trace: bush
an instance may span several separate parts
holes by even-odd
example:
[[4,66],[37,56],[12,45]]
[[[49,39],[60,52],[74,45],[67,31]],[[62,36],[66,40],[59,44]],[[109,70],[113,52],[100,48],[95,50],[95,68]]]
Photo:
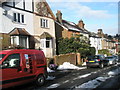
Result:
[[110,56],[111,55],[108,49],[100,49],[102,50],[98,50],[99,55],[100,54],[104,54],[102,55],[107,54],[105,55]]
[[[85,57],[89,55],[95,55],[95,48],[94,47],[90,47],[90,44],[87,43],[90,42],[86,40],[86,38],[83,38],[84,36],[76,36],[78,37],[64,38],[60,38],[58,41],[58,54],[62,54],[73,53],[80,53],[82,57]],[[79,38],[82,37],[83,39]]]

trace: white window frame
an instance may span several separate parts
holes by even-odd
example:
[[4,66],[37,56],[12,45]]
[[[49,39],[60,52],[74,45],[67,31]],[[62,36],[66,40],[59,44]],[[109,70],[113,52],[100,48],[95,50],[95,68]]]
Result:
[[49,28],[49,21],[46,19],[40,18],[40,26],[43,28]]
[[[25,24],[25,15],[20,13],[14,12],[13,13],[13,22],[15,22]],[[15,16],[16,13],[16,18]],[[17,16],[20,15],[19,17]],[[23,17],[24,17],[24,18],[23,19]]]
[[[43,48],[52,48],[52,39],[41,39],[40,42],[41,42],[40,47]],[[49,47],[47,47],[47,43],[45,42],[49,41]]]

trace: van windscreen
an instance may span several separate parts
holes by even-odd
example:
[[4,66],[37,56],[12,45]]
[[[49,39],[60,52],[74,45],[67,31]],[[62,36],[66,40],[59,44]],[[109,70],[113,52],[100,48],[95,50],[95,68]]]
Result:
[[7,54],[0,54],[0,59],[1,61],[3,57],[4,59],[4,56]]

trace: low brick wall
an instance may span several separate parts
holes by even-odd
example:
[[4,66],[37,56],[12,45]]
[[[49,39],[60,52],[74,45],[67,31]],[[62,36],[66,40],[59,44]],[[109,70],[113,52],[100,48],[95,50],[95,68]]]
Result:
[[81,60],[80,62],[80,54],[76,53],[78,54],[74,53],[69,53],[71,54],[63,54],[54,56],[54,58],[55,62],[54,60],[55,64],[60,65],[61,65],[65,62],[70,62],[70,63],[75,65],[80,64]]

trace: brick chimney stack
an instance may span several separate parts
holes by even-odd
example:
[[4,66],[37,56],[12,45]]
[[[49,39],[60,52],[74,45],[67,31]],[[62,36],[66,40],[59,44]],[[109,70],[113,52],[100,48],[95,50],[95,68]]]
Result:
[[60,10],[57,10],[56,17],[57,21],[62,24],[62,14]]
[[84,27],[85,23],[84,25],[82,18],[78,23],[78,25],[79,27],[84,29]]
[[102,29],[98,29],[98,33],[97,33],[99,37],[104,37],[104,34]]

